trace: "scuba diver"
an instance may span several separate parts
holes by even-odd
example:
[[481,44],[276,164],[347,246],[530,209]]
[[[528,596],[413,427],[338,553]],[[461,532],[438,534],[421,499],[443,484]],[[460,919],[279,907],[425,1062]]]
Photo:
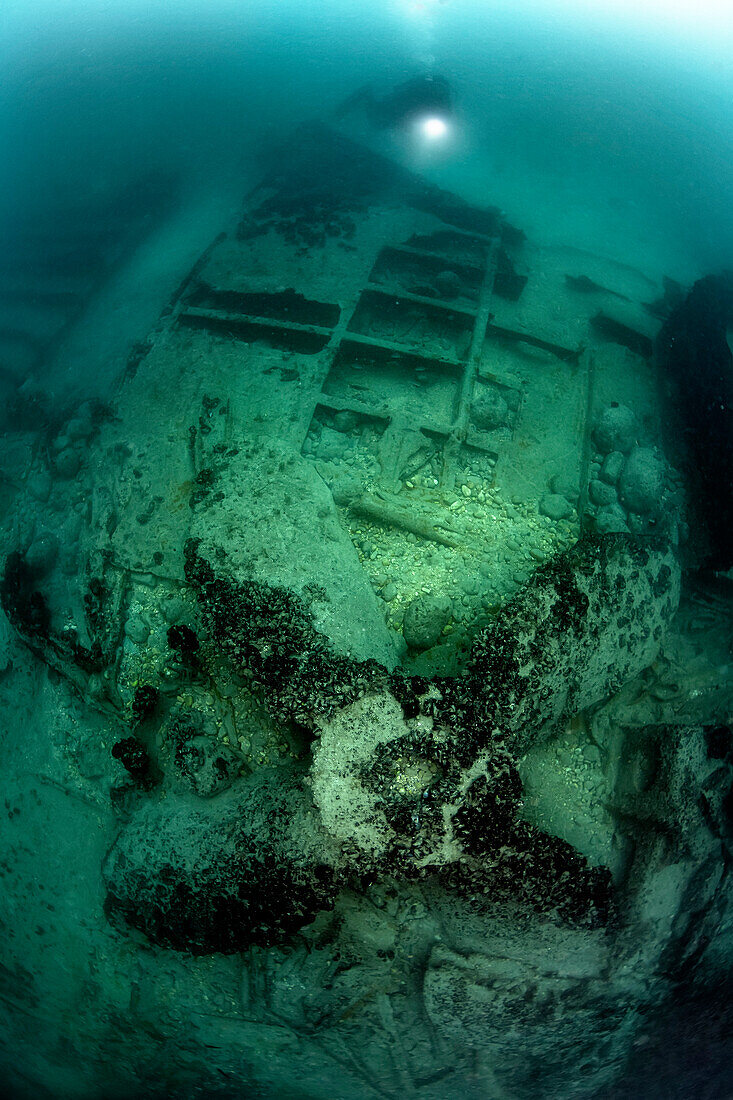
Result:
[[339,120],[352,113],[362,113],[370,125],[379,130],[404,128],[430,118],[442,121],[444,125],[453,118],[452,96],[448,81],[442,77],[428,74],[412,78],[396,86],[391,93],[380,99],[375,95],[370,84],[360,87],[335,109],[334,118]]

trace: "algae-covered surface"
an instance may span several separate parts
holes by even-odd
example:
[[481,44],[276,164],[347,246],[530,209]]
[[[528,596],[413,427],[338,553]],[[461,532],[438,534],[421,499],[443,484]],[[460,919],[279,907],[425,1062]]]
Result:
[[729,967],[733,628],[729,574],[705,569],[711,549],[667,402],[673,399],[652,347],[686,289],[611,254],[531,237],[497,208],[445,189],[335,127],[305,126],[204,243],[182,228],[165,279],[144,252],[117,273],[72,334],[66,352],[92,360],[95,334],[111,348],[102,305],[146,277],[145,335],[120,362],[105,396],[78,396],[6,430],[0,440],[3,480],[0,684],[5,726],[0,745],[3,833],[2,1068],[12,1096],[426,1097],[622,1097],[640,1049],[659,1044],[655,1022],[672,1006],[722,998]]

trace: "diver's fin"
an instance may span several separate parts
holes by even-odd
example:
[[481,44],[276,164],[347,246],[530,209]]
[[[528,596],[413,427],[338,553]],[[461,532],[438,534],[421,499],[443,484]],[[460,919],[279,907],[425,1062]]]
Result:
[[359,88],[350,95],[333,110],[332,118],[337,121],[356,110],[364,109],[368,112],[374,102],[374,94],[371,85],[367,84]]

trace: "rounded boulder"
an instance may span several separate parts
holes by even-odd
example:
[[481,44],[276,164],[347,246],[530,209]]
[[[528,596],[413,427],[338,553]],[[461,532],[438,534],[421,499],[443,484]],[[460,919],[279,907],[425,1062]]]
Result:
[[420,596],[412,601],[406,609],[403,622],[403,637],[409,648],[416,651],[422,651],[430,648],[438,641],[449,620],[452,608],[451,602],[447,597],[433,596]]

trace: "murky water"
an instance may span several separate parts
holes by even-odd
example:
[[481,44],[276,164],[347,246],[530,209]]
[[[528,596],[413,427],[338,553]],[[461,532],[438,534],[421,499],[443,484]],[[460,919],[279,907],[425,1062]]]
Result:
[[38,2],[4,8],[0,102],[0,544],[1,851],[0,1076],[3,1096],[493,1099],[729,1096],[733,833],[733,282],[733,131],[730,22],[720,7],[607,4],[590,14],[570,1],[501,6],[476,2],[153,5]]

